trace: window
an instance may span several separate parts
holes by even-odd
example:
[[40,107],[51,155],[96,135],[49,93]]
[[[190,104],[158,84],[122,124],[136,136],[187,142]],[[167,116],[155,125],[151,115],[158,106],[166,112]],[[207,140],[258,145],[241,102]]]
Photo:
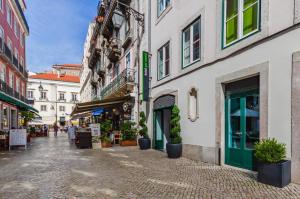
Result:
[[21,30],[20,33],[20,43],[23,48],[25,45],[25,36],[23,32]]
[[22,88],[22,96],[25,96],[26,90],[26,83],[23,83],[22,86],[23,90]]
[[183,61],[183,68],[191,64],[192,63],[197,61],[200,60],[200,46],[201,42],[200,31],[200,18],[197,19],[197,20],[193,22],[193,23],[183,30],[182,37],[183,43],[182,41]]
[[77,101],[77,94],[76,93],[72,93],[72,101]]
[[19,92],[20,92],[20,79],[16,77],[16,91]]
[[[0,48],[3,49],[4,39],[4,31],[2,27],[0,25]],[[0,0],[0,1],[1,1],[2,0]]]
[[0,9],[3,13],[3,0],[0,0]]
[[42,99],[40,100],[44,100],[47,99],[47,93],[45,91],[41,91],[41,93],[39,94],[41,94],[40,98]]
[[18,38],[17,31],[17,23],[18,25],[16,17],[14,17],[14,32],[17,38]]
[[113,78],[115,78],[119,73],[119,63],[115,63],[113,69]]
[[47,106],[45,105],[41,105],[41,111],[47,111]]
[[157,1],[158,3],[158,16],[160,16],[164,10],[170,6],[170,0],[159,0]]
[[24,60],[21,56],[20,58],[20,64],[23,68],[24,66]]
[[5,129],[9,127],[9,123],[7,122],[9,122],[8,117],[8,107],[4,106],[3,107],[3,111],[2,124],[4,129],[5,127]]
[[18,48],[15,48],[15,52],[14,55],[17,60],[19,59],[19,53],[17,49]]
[[259,14],[260,0],[225,0],[224,5],[224,42],[223,46],[227,46],[259,30]]
[[8,24],[12,27],[12,11],[8,3],[7,4],[7,20]]
[[33,99],[33,91],[31,90],[30,89],[27,93],[28,100],[29,99]]
[[169,75],[170,67],[170,53],[169,42],[166,44],[158,50],[158,80],[159,80]]
[[63,93],[59,93],[59,100],[65,100],[65,94]]
[[5,78],[6,76],[6,68],[5,63],[4,65],[1,61],[0,63],[0,77],[1,81],[6,82]]
[[65,112],[65,106],[59,106],[59,111],[61,112]]
[[130,61],[131,57],[130,56],[130,51],[126,56],[126,68],[130,68]]
[[12,42],[7,36],[7,45],[13,55],[13,53]]
[[14,82],[14,76],[13,72],[10,71],[9,74],[9,85],[12,89],[13,88]]

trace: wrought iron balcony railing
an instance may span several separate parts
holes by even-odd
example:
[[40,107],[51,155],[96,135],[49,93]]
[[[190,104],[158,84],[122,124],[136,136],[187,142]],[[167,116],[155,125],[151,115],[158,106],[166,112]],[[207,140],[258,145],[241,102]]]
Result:
[[[119,91],[123,88],[128,84],[134,85],[134,70],[132,69],[125,69],[115,78],[114,78],[112,82],[103,88],[101,92],[101,97],[103,98],[107,96],[115,93]],[[124,89],[126,89],[125,92],[128,92],[127,88]]]

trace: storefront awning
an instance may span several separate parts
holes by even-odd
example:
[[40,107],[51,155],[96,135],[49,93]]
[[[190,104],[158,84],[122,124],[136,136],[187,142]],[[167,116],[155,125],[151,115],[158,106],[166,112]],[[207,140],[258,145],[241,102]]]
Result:
[[82,113],[89,112],[92,114],[93,111],[97,111],[96,110],[101,108],[102,109],[111,108],[119,104],[121,104],[127,101],[132,98],[129,94],[128,96],[119,97],[115,98],[111,98],[102,100],[97,100],[89,102],[81,103],[76,104],[75,108],[71,114],[72,118],[77,117],[78,119],[77,115]]
[[4,93],[0,91],[0,100],[4,101],[8,103],[18,107],[22,110],[29,111],[31,111],[35,113],[38,113],[38,110],[37,110],[31,106],[27,104],[22,101],[19,100]]

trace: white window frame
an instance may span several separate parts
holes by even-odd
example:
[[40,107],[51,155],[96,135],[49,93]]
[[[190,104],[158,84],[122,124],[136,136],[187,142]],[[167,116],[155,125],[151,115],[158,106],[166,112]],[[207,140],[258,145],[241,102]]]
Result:
[[29,99],[33,99],[33,92],[35,91],[31,90],[28,90],[27,93],[27,98]]
[[14,16],[14,20],[13,25],[14,23],[14,29],[13,27],[15,35],[17,38],[18,40],[17,31],[17,23],[18,25],[17,21],[16,16]]
[[3,0],[0,0],[0,10],[3,14],[4,12],[4,5],[3,2],[4,4]]
[[9,85],[13,90],[14,88],[14,73],[11,71],[9,71]]
[[[243,8],[244,2],[244,0],[238,0],[238,14],[237,12],[238,18],[238,34],[237,32],[238,37],[237,39],[227,44],[226,43],[226,23],[231,19],[236,16],[236,15],[227,20],[226,21],[227,2],[229,0],[222,0],[224,1],[223,18],[223,47],[226,47],[231,45],[247,37],[252,34],[256,33],[256,32],[260,31],[260,12],[261,2],[260,0],[256,0],[256,1],[257,2],[253,3],[246,8],[245,9]],[[246,10],[255,4],[257,3],[258,5],[258,10],[257,15],[258,13],[257,20],[257,29],[256,29],[249,33],[245,35],[243,35],[243,14],[245,10]]]
[[[161,15],[167,8],[171,6],[171,1],[173,0],[157,0],[157,15],[158,17],[161,16]],[[160,5],[161,1],[163,5],[162,4],[162,9],[160,9]],[[168,6],[167,3],[166,5],[167,1],[169,1],[169,2]]]
[[47,110],[47,105],[41,105],[40,109],[41,107],[41,111],[46,112]]
[[41,99],[42,100],[46,100],[47,98],[47,92],[45,91],[41,91],[40,95]]
[[65,112],[65,106],[59,106],[59,111],[61,112]]
[[[131,56],[130,51],[126,54],[125,59],[125,67],[128,69],[132,67],[130,67],[131,65]],[[129,59],[129,63],[128,61]]]
[[[61,92],[59,94],[59,100],[65,100],[65,93]],[[60,97],[63,96],[63,98]]]
[[72,96],[72,101],[78,101],[77,98],[77,93],[72,93],[71,96],[72,94],[71,98]]
[[19,53],[17,48],[15,48],[14,53],[15,58],[18,60],[19,60]]
[[[201,59],[201,47],[202,43],[201,36],[201,17],[196,18],[193,22],[183,29],[182,34],[182,42],[181,46],[182,50],[182,68],[185,68],[191,65],[196,62],[200,61]],[[184,48],[185,40],[184,36],[187,31],[191,32],[189,34],[189,39],[190,37],[189,44],[189,63],[185,63],[185,50]],[[194,40],[193,34],[194,30],[194,25],[197,23],[199,23],[199,39],[195,41]],[[194,43],[198,42],[199,40],[199,58],[198,58],[194,60]]]
[[12,10],[7,0],[7,7],[6,5],[7,9],[7,13],[6,11],[7,16],[6,19],[10,27],[12,28],[13,23],[12,25],[13,21],[12,23]]
[[[161,48],[158,49],[157,54],[157,80],[161,80],[169,76],[170,75],[170,68],[171,62],[170,64],[171,56],[171,52],[170,43],[168,40],[168,42],[164,44]],[[168,65],[169,69],[168,72],[169,72],[167,75],[166,73],[166,47],[170,48],[169,49],[169,57],[168,62],[169,60],[169,67]],[[162,57],[163,57],[162,61],[162,65],[161,65],[160,60],[160,53],[162,50]],[[163,70],[162,71],[162,76],[160,76],[160,66],[162,66]]]
[[[0,46],[0,47],[2,50],[5,42],[5,34],[4,30],[2,26],[0,26],[0,32],[1,32],[0,36],[2,39],[2,46]],[[0,0],[0,1],[1,1],[2,0]]]
[[16,91],[20,93],[20,80],[17,76],[16,79]]
[[24,47],[24,41],[25,39],[23,35],[24,35],[20,27],[20,44],[23,49]]
[[0,61],[0,79],[4,82],[6,82],[6,65]]

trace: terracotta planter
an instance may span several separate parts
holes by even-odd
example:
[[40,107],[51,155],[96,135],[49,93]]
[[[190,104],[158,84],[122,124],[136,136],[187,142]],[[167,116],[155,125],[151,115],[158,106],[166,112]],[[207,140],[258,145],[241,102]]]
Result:
[[121,141],[120,145],[123,146],[137,146],[137,141],[135,140],[124,140],[122,141]]
[[112,144],[109,142],[101,142],[101,147],[104,148],[108,148],[112,147]]

